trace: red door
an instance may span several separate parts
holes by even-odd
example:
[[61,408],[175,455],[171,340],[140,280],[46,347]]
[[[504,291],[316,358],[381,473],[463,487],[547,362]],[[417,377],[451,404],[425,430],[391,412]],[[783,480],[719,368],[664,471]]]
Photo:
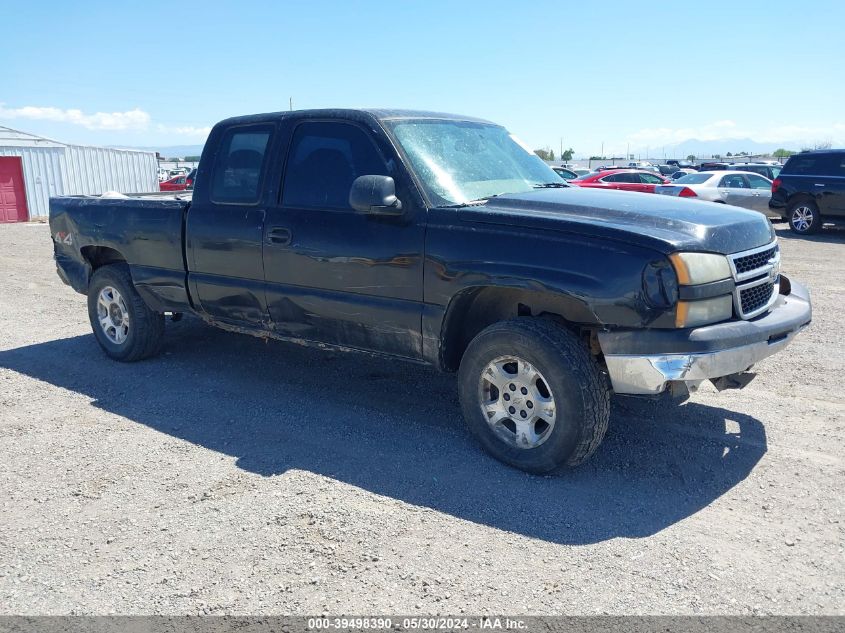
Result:
[[28,214],[22,168],[21,157],[0,157],[0,223],[28,221]]

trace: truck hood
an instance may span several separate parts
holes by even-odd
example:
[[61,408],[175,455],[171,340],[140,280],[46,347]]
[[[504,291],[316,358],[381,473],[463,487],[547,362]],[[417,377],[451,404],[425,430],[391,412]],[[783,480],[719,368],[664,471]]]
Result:
[[497,224],[581,234],[638,244],[667,254],[676,251],[701,251],[730,254],[762,246],[771,242],[775,235],[768,219],[760,213],[728,205],[643,193],[570,187],[564,188],[541,189],[526,193],[500,195],[483,205],[460,208],[461,221],[477,223]]

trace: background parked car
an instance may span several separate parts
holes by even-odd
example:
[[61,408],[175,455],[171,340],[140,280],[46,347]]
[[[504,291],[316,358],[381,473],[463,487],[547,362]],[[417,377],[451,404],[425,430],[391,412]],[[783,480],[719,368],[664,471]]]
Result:
[[738,171],[714,171],[689,174],[672,182],[672,184],[655,187],[655,193],[696,199],[738,206],[758,211],[768,216],[780,219],[779,215],[769,210],[768,202],[770,197],[772,181],[758,174]]
[[663,177],[668,177],[680,170],[676,165],[663,164],[657,166],[658,170]]
[[571,171],[575,172],[579,177],[583,176],[594,172],[590,169],[580,168],[573,168]]
[[617,169],[615,170],[607,170],[583,176],[571,181],[571,184],[582,187],[612,189],[653,193],[655,186],[668,183],[670,181],[650,171],[626,169]]
[[559,166],[552,166],[551,168],[562,178],[567,181],[569,181],[579,177],[579,174],[567,168]]
[[629,169],[629,167],[616,165],[604,165],[602,166],[598,166],[594,168],[594,172],[600,172],[612,170]]
[[670,159],[666,160],[666,164],[670,165],[674,165],[682,169],[691,169],[696,167],[692,162],[688,160],[678,159]]
[[671,174],[669,178],[672,180],[676,180],[690,174],[698,173],[697,170],[686,168],[681,168]]
[[709,171],[726,170],[750,172],[757,173],[771,180],[776,179],[782,169],[781,165],[761,162],[705,162],[700,165],[701,171]]
[[187,176],[183,175],[179,175],[163,182],[159,184],[161,191],[179,191],[187,189]]
[[768,207],[789,223],[792,231],[801,234],[811,234],[820,230],[825,221],[845,225],[845,149],[802,152],[792,156],[788,159],[779,175],[772,184],[772,195]]
[[636,161],[627,163],[627,168],[649,171],[660,174],[660,171],[657,165],[655,165],[647,161]]

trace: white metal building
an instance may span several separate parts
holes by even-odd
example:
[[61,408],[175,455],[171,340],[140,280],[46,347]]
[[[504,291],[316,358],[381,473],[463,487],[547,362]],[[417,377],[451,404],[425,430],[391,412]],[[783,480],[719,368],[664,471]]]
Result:
[[0,223],[42,218],[48,215],[50,197],[59,195],[100,194],[110,190],[125,193],[155,192],[159,190],[157,174],[158,163],[154,152],[67,144],[0,126]]

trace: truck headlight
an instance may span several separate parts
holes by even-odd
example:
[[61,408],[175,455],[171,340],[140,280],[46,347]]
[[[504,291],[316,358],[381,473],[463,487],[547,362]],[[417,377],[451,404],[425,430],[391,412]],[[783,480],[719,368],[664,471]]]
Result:
[[692,301],[681,301],[677,302],[675,325],[679,328],[686,328],[715,323],[730,319],[733,315],[733,302],[731,294],[717,297]]
[[677,275],[679,284],[684,285],[697,285],[717,281],[731,277],[731,271],[727,258],[722,255],[706,253],[673,253],[669,258]]
[[[728,260],[724,255],[705,253],[684,252],[670,255],[669,259],[675,271],[680,286],[694,286],[716,282],[731,278],[732,274]],[[718,296],[687,301],[683,300],[677,302],[675,323],[677,328],[686,328],[715,323],[730,319],[733,315],[733,299],[730,293]]]

